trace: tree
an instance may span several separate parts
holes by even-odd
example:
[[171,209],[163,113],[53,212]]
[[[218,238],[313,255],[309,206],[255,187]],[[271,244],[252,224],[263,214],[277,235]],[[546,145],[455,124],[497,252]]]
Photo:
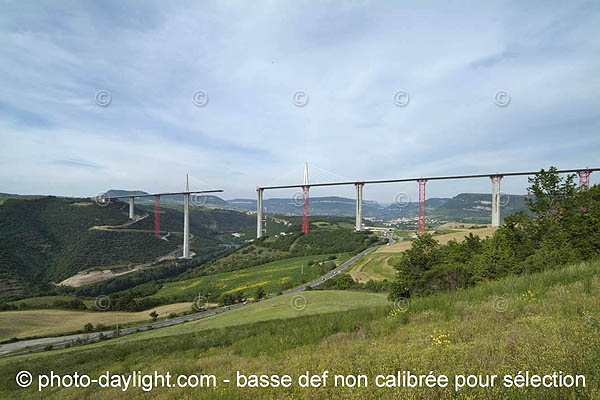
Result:
[[94,328],[94,327],[91,323],[87,323],[84,327],[84,331],[88,333],[93,332]]
[[353,279],[350,275],[346,273],[342,273],[335,278],[335,285],[337,289],[344,290],[348,289],[354,286],[355,284],[354,280]]
[[155,310],[153,311],[148,315],[151,317],[153,321],[156,321],[158,319],[158,315],[156,311]]
[[427,271],[431,270],[441,259],[441,255],[439,243],[430,234],[426,234],[419,237],[412,242],[411,248],[405,251],[400,259],[394,262],[394,266],[397,271],[397,280],[390,286],[390,292],[388,297],[392,300],[396,300],[401,297],[407,297],[415,294],[419,294],[425,289],[426,283],[424,275]]
[[255,297],[256,300],[260,300],[261,299],[265,296],[265,292],[262,286],[260,286],[256,288]]
[[240,303],[244,301],[244,295],[243,291],[237,291],[235,294],[235,303]]
[[573,209],[577,193],[577,187],[574,182],[575,174],[570,174],[564,179],[558,174],[556,167],[551,167],[548,171],[542,170],[532,178],[528,178],[528,181],[531,185],[528,189],[530,196],[525,199],[529,208],[538,218],[560,215],[565,209]]
[[219,303],[224,306],[226,306],[231,305],[235,303],[235,298],[232,294],[228,293],[223,293],[219,299]]

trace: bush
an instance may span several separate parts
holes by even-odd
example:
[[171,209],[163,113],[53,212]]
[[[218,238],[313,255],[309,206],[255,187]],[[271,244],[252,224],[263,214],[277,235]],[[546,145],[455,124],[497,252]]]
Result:
[[265,292],[262,286],[258,286],[260,287],[257,287],[255,292],[255,296],[254,296],[256,300],[262,299],[265,296]]

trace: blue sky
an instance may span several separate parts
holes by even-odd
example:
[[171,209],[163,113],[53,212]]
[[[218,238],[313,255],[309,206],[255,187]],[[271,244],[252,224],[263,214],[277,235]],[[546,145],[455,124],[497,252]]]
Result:
[[[183,190],[185,173],[190,173],[192,189],[225,188],[224,198],[254,197],[256,185],[301,183],[303,163],[308,160],[312,182],[343,179],[360,180],[530,170],[554,165],[562,169],[600,166],[600,4],[596,2],[525,2],[385,1],[371,2],[295,1],[221,2],[85,1],[2,2],[0,21],[0,192],[89,196],[111,188],[162,191]],[[489,192],[491,182],[486,180],[428,183],[428,197],[452,196],[461,192]],[[416,198],[416,184],[367,186],[364,198],[390,203],[400,191]],[[503,182],[503,192],[525,193],[526,178],[507,178]],[[313,195],[354,195],[350,188],[313,189]],[[194,105],[193,93],[202,89],[210,99],[204,107]],[[110,92],[111,104],[101,108],[94,99],[99,91]],[[394,105],[394,93],[406,91],[410,101],[404,108]],[[309,103],[298,108],[292,100],[296,91],[306,92]],[[510,95],[510,104],[501,108],[494,97],[501,89]],[[270,192],[266,197],[285,197],[291,192]],[[591,182],[600,182],[600,173],[594,173]]]

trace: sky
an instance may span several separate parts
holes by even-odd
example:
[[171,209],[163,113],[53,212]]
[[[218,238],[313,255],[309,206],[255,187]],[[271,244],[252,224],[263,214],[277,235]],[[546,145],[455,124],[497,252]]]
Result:
[[[310,182],[386,179],[538,170],[552,166],[563,169],[600,167],[600,2],[594,1],[349,1],[101,1],[53,1],[0,1],[0,192],[90,197],[110,189],[144,190],[151,193],[185,190],[185,174],[189,174],[191,190],[224,189],[223,198],[254,198],[256,186],[302,183],[304,162],[308,162]],[[428,182],[427,197],[450,197],[463,192],[491,192],[490,179]],[[366,186],[364,199],[391,203],[401,192],[416,200],[417,183]],[[311,188],[312,196],[355,196],[354,187]],[[504,178],[501,188],[504,193],[526,193],[527,178]],[[265,197],[287,197],[294,191],[267,192]],[[600,183],[600,173],[592,173],[591,183]]]

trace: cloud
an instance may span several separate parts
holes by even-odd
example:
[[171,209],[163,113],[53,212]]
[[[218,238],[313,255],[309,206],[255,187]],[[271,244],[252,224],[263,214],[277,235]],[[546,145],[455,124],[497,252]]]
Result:
[[53,161],[53,164],[70,167],[76,168],[99,169],[105,168],[96,164],[85,160],[73,159],[65,159],[63,160],[57,160]]
[[[0,180],[9,192],[89,195],[118,186],[160,191],[180,189],[186,172],[210,186],[225,189],[225,198],[253,197],[256,185],[301,182],[303,161],[330,173],[315,178],[371,179],[535,169],[555,165],[560,168],[590,166],[599,156],[600,60],[600,5],[586,2],[521,3],[403,2],[261,2],[259,6],[242,2],[189,2],[170,5],[163,2],[124,3],[123,2],[22,3],[8,5],[0,18],[0,132],[2,138]],[[430,196],[450,196],[463,191],[489,191],[489,181],[428,185]],[[364,197],[386,201],[397,190],[395,186],[370,187]],[[194,106],[192,96],[196,90],[205,90],[211,101],[204,107]],[[392,102],[395,91],[408,91],[411,103],[399,108]],[[93,98],[100,89],[112,94],[109,107],[99,107]],[[494,94],[505,89],[512,98],[504,109],[494,104]],[[309,104],[296,108],[291,98],[298,89],[308,93]],[[525,182],[505,179],[502,185],[523,193]],[[325,194],[353,195],[351,188],[320,190]]]

